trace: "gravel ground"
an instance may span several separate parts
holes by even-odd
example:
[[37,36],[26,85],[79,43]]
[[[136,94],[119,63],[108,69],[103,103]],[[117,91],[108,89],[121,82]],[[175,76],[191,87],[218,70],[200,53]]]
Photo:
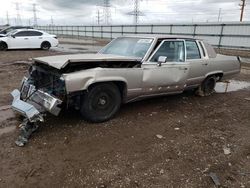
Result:
[[[0,187],[148,187],[186,187],[190,188],[201,187],[207,188],[215,186],[208,174],[212,172],[216,174],[222,186],[230,188],[250,187],[250,100],[250,93],[248,89],[220,94],[216,93],[209,97],[197,97],[188,92],[178,95],[156,98],[124,105],[114,119],[108,122],[100,124],[91,124],[82,120],[77,111],[64,112],[58,117],[48,116],[46,121],[32,137],[26,147],[22,148],[15,147],[14,142],[18,135],[18,129],[14,127],[20,123],[18,118],[7,109],[11,101],[10,91],[17,87],[28,68],[27,61],[33,57],[66,53],[55,51],[25,50],[23,51],[9,51],[0,53],[0,107],[0,170]],[[249,70],[236,76],[235,80],[250,82]]]

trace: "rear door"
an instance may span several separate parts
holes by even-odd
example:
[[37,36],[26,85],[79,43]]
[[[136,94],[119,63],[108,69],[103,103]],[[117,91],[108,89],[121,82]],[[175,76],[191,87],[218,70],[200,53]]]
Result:
[[190,68],[189,77],[187,83],[189,85],[195,85],[199,84],[204,80],[205,76],[208,71],[209,65],[208,56],[207,58],[206,53],[204,47],[195,40],[186,40],[186,49],[187,57],[186,61],[190,63]]
[[38,31],[28,31],[29,33],[29,48],[40,48],[41,46],[42,41],[43,43],[43,33]]
[[[158,48],[157,48],[148,61],[142,64],[143,72],[143,87],[144,93],[151,95],[152,94],[176,93],[181,92],[184,90],[187,78],[189,71],[189,63],[185,61],[186,57],[185,48],[185,40],[178,40],[174,39],[172,40],[166,40],[162,41]],[[167,58],[167,62],[160,64],[158,63],[158,59],[161,55]]]

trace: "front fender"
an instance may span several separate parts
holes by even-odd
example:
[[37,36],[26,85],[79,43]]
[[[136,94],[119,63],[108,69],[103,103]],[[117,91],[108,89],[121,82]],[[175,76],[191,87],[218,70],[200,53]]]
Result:
[[128,84],[126,79],[124,77],[120,76],[114,76],[107,74],[105,74],[99,73],[103,71],[103,69],[101,68],[93,68],[95,69],[90,69],[72,73],[62,75],[65,81],[66,90],[68,94],[73,92],[87,90],[89,86],[96,83],[107,82],[117,82],[115,81],[123,82],[127,85]]

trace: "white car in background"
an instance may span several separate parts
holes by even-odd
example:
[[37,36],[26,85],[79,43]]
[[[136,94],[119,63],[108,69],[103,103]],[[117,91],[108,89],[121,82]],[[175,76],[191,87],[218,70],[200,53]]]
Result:
[[15,49],[42,49],[47,50],[51,47],[57,47],[59,43],[57,38],[56,35],[52,35],[42,31],[33,29],[18,29],[8,33],[5,37],[1,37],[0,40],[0,50]]

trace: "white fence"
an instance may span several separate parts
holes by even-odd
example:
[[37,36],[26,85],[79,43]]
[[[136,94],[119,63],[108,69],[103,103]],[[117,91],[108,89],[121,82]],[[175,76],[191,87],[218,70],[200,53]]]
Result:
[[216,47],[225,48],[250,49],[250,22],[245,23],[215,23],[193,24],[180,24],[158,25],[123,25],[101,26],[37,26],[37,28],[48,32],[52,34],[61,35],[74,38],[88,37],[97,38],[114,38],[123,35],[146,34],[159,34],[182,35],[186,35],[206,40]]

